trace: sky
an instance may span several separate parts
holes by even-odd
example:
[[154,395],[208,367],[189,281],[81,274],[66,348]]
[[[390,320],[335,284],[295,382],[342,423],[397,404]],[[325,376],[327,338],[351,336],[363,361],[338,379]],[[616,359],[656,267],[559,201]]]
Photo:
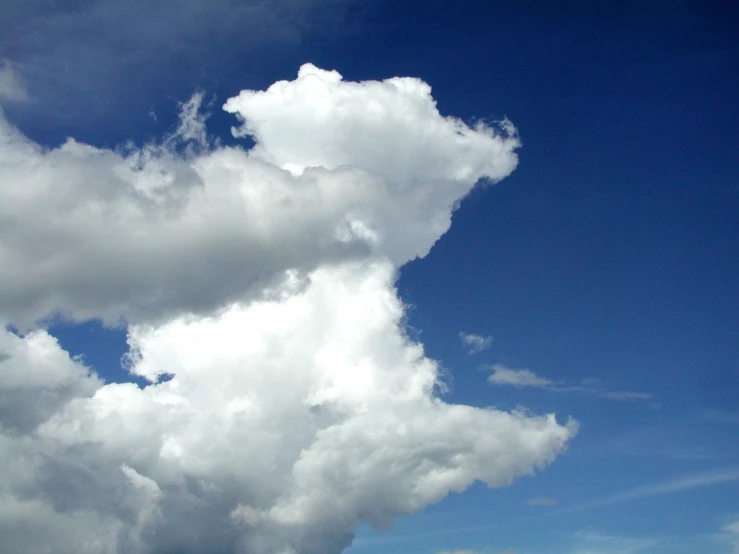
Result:
[[5,0],[0,11],[0,402],[0,547],[2,553],[229,554],[591,554],[739,554],[739,112],[739,6],[718,0],[519,2],[451,0],[182,0],[154,5],[140,0]]

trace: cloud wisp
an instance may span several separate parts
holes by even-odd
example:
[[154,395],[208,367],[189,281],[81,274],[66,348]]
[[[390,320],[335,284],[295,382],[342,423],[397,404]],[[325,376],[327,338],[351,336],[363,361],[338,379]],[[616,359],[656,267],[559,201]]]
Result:
[[0,62],[0,103],[17,102],[23,102],[28,100],[28,94],[25,86],[18,74],[18,70],[13,64],[6,62]]
[[537,498],[532,498],[526,501],[526,504],[530,506],[545,507],[553,506],[557,504],[557,500],[553,498],[549,497],[535,497]]
[[162,83],[169,83],[168,90],[190,90],[196,86],[214,87],[230,73],[229,67],[249,59],[249,68],[260,67],[266,55],[294,51],[307,38],[330,39],[357,25],[356,16],[349,22],[348,15],[366,2],[352,0],[287,0],[280,2],[257,0],[227,0],[153,3],[145,0],[118,1],[114,0],[57,1],[26,0],[4,3],[0,26],[0,59],[8,59],[15,63],[33,101],[13,112],[28,118],[51,122],[64,129],[77,129],[81,122],[102,125],[115,130],[126,127],[125,120],[136,119],[130,108],[141,110],[142,121],[151,105],[164,102]]
[[469,354],[474,354],[479,353],[489,348],[493,342],[493,338],[490,336],[485,336],[472,333],[460,332],[459,335],[460,340]]
[[[558,423],[556,417],[448,404],[439,396],[440,368],[404,330],[404,306],[395,288],[398,266],[426,253],[450,225],[452,210],[480,179],[500,180],[515,168],[517,137],[482,126],[474,128],[439,114],[427,84],[411,77],[349,84],[337,72],[304,65],[294,81],[281,81],[263,91],[243,91],[224,106],[242,122],[234,133],[253,138],[254,148],[220,147],[207,136],[196,98],[184,106],[179,132],[147,147],[107,150],[70,140],[58,149],[41,148],[4,121],[0,126],[0,264],[0,378],[0,535],[6,552],[80,554],[123,552],[332,554],[348,546],[361,523],[381,528],[479,480],[495,488],[543,468],[561,454],[577,431],[576,422]],[[149,384],[105,384],[81,360],[71,358],[41,324],[57,314],[76,320],[99,318],[128,325],[127,369]]]
[[739,518],[735,516],[735,518],[722,526],[719,537],[723,543],[730,545],[732,554],[739,554]]
[[739,467],[708,471],[686,475],[670,480],[655,484],[625,490],[584,502],[580,504],[557,511],[561,513],[569,513],[604,506],[612,505],[650,497],[676,493],[697,488],[712,486],[724,483],[739,481]]
[[706,421],[714,423],[735,424],[739,424],[739,413],[728,412],[724,411],[716,410],[709,410],[704,413],[703,417]]
[[511,386],[517,388],[535,388],[558,392],[570,392],[583,393],[606,399],[625,402],[645,402],[654,408],[659,408],[659,404],[653,402],[653,395],[649,393],[620,390],[612,390],[604,389],[598,379],[584,379],[581,385],[569,385],[560,381],[555,381],[541,376],[528,369],[514,369],[501,364],[494,364],[488,368],[491,372],[487,382],[495,386]]
[[658,539],[648,538],[623,537],[623,536],[608,535],[592,530],[575,532],[573,539],[574,544],[571,554],[636,554],[650,550],[661,543]]
[[507,367],[501,364],[496,364],[491,367],[491,374],[488,379],[489,383],[495,385],[518,387],[551,388],[557,384],[553,381],[540,377],[530,370],[526,369],[515,369]]

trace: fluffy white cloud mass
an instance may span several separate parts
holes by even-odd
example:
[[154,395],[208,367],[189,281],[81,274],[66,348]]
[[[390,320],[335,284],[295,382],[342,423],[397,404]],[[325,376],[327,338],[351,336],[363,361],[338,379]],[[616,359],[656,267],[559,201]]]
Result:
[[[305,65],[296,81],[276,83],[266,91],[245,91],[224,106],[244,120],[242,132],[249,132],[257,143],[253,149],[219,148],[178,156],[168,147],[172,141],[126,153],[100,149],[69,140],[59,148],[46,150],[30,142],[4,122],[0,122],[0,278],[0,311],[12,320],[26,325],[57,310],[74,319],[98,318],[140,320],[188,310],[206,311],[259,290],[273,277],[289,269],[311,271],[316,265],[375,255],[387,256],[397,265],[424,254],[449,227],[452,208],[481,178],[500,180],[515,168],[517,138],[498,135],[484,125],[472,130],[458,120],[440,116],[427,84],[411,78],[361,83],[344,83],[338,74]],[[193,132],[191,120],[183,128],[190,139]]]
[[126,152],[103,150],[70,140],[58,149],[43,149],[3,122],[0,142],[0,319],[29,329],[41,318],[58,313],[77,319],[97,317],[128,322],[130,351],[125,360],[131,372],[148,380],[148,386],[105,384],[79,359],[73,359],[41,327],[24,335],[0,329],[0,549],[5,553],[176,553],[321,554],[341,552],[362,522],[381,528],[478,480],[499,487],[552,462],[576,431],[576,423],[559,424],[555,418],[446,404],[440,397],[439,368],[404,331],[404,307],[394,287],[398,265],[426,253],[449,226],[452,209],[480,178],[501,179],[515,167],[516,138],[440,116],[426,84],[414,78],[346,84],[338,74],[306,65],[295,81],[277,83],[264,92],[246,91],[225,103],[256,142],[251,150],[210,146],[197,112],[198,99],[185,106],[179,132],[160,144]]

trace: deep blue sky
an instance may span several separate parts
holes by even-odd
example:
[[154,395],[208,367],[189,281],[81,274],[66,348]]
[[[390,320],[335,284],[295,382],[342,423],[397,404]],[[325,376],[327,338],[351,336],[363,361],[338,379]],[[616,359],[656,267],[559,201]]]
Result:
[[[125,61],[100,46],[100,56],[56,58],[55,51],[79,52],[64,20],[48,28],[15,6],[14,16],[27,23],[28,32],[7,32],[0,54],[21,64],[32,102],[7,106],[8,118],[35,140],[52,146],[68,135],[99,146],[144,141],[172,128],[178,102],[203,89],[215,110],[208,127],[227,141],[232,117],[217,110],[224,100],[245,88],[260,89],[279,79],[291,79],[304,61],[341,72],[347,80],[379,79],[397,75],[420,77],[431,85],[441,112],[471,121],[510,118],[522,137],[519,168],[498,185],[476,189],[461,205],[448,232],[426,258],[403,267],[397,288],[412,307],[409,320],[428,350],[449,371],[449,401],[572,415],[583,425],[568,454],[538,476],[500,491],[477,488],[450,498],[379,538],[370,532],[350,550],[355,554],[466,549],[498,553],[512,547],[517,552],[731,552],[716,536],[724,520],[739,512],[739,485],[730,472],[739,466],[739,97],[739,4],[727,1],[569,2],[502,2],[426,0],[422,1],[353,3],[344,12],[311,18],[295,36],[243,38],[238,31],[197,37],[196,48],[183,48],[168,20],[151,20],[175,39],[153,41],[157,51],[132,53]],[[105,378],[124,379],[117,360],[125,348],[125,334],[90,324],[53,329],[70,352],[82,354]],[[485,384],[492,363],[528,370],[575,390],[516,389]],[[489,349],[469,356],[459,341],[460,330],[494,338]],[[703,484],[647,494],[644,488],[688,476]],[[649,393],[653,398],[628,401],[606,397],[618,391]],[[528,507],[525,501],[539,496],[557,500],[553,506]],[[47,35],[34,39],[34,24]],[[709,484],[715,471],[730,471]],[[634,489],[633,498],[618,497]]]

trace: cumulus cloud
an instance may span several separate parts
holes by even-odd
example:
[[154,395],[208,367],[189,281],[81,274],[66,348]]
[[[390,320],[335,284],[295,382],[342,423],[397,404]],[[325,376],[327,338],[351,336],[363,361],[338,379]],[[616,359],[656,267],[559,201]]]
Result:
[[[179,318],[160,326],[132,326],[130,370],[154,383],[142,389],[133,384],[105,384],[92,394],[73,396],[54,414],[21,439],[4,438],[3,458],[13,461],[3,475],[3,498],[13,517],[0,518],[0,535],[10,537],[10,545],[34,553],[59,533],[63,534],[56,552],[99,552],[112,547],[137,552],[338,552],[350,542],[353,530],[363,521],[380,528],[480,479],[491,486],[502,486],[551,462],[575,432],[575,424],[559,425],[552,416],[539,417],[446,404],[433,393],[438,381],[438,366],[401,332],[403,308],[392,287],[393,267],[387,262],[362,262],[315,270],[307,284],[284,283],[270,300],[232,305],[226,312],[206,318]],[[35,525],[44,525],[38,548],[25,542]],[[156,382],[164,372],[173,378]]]
[[493,341],[492,336],[484,336],[471,333],[460,332],[459,335],[460,340],[467,350],[469,354],[473,354],[481,352],[489,348]]
[[100,380],[85,366],[79,361],[73,359],[60,348],[56,339],[43,330],[37,330],[22,338],[4,329],[0,329],[0,420],[3,431],[13,433],[26,433],[47,419],[72,398],[92,394],[101,384]]
[[[428,85],[417,79],[397,78],[379,82],[347,83],[337,74],[305,64],[296,80],[277,83],[265,91],[244,91],[224,106],[244,121],[238,132],[251,135],[257,144],[249,151],[238,147],[180,151],[171,147],[171,137],[162,144],[117,151],[96,148],[70,139],[59,148],[45,149],[25,138],[5,121],[0,121],[0,218],[5,223],[0,233],[0,281],[0,312],[25,326],[58,310],[71,319],[143,320],[182,310],[202,311],[262,290],[273,279],[283,277],[285,271],[309,272],[320,263],[362,258],[368,255],[386,256],[398,265],[425,253],[449,227],[453,207],[482,178],[497,180],[512,172],[516,164],[517,139],[482,126],[472,129],[455,119],[439,115]],[[189,103],[177,137],[204,141],[203,128],[197,125]]]
[[[256,143],[252,150],[214,146],[198,114],[199,97],[185,106],[178,132],[155,145],[109,151],[70,140],[57,149],[42,149],[4,122],[0,136],[0,318],[22,331],[0,333],[0,534],[3,553],[226,553],[321,554],[341,552],[363,522],[379,529],[477,481],[501,487],[552,462],[578,430],[575,422],[560,423],[553,417],[448,404],[440,396],[440,369],[404,331],[404,306],[394,287],[398,266],[427,252],[449,225],[452,209],[480,178],[501,179],[514,168],[516,139],[485,127],[470,129],[457,120],[440,116],[426,84],[416,78],[345,84],[340,75],[307,65],[293,82],[280,82],[265,91],[245,91],[225,104]],[[57,312],[76,320],[97,317],[126,322],[130,349],[124,361],[129,371],[149,384],[105,384],[80,360],[71,358],[36,322]]]

